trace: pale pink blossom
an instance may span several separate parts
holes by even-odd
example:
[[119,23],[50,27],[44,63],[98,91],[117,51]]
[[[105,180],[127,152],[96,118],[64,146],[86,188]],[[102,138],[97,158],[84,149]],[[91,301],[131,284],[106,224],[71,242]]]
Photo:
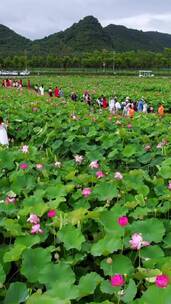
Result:
[[31,222],[30,223],[35,225],[39,223],[40,221],[39,217],[37,215],[33,214],[31,214],[29,218],[28,217],[27,222]]
[[78,164],[82,164],[82,163],[84,159],[85,158],[81,155],[75,155],[74,158],[75,158],[75,162]]
[[52,218],[56,216],[56,211],[54,210],[50,210],[48,213],[48,218]]
[[29,146],[25,145],[23,147],[22,145],[21,151],[24,153],[28,153],[29,149]]
[[82,192],[82,193],[84,197],[88,197],[92,192],[93,191],[89,188],[84,188]]
[[94,160],[96,161],[92,161],[89,166],[91,169],[98,169],[99,167],[99,165],[98,160]]
[[171,190],[171,182],[169,182],[168,187],[169,190]]
[[33,225],[31,230],[31,234],[36,234],[41,233],[42,235],[43,231],[40,226],[40,224],[35,224],[37,225]]
[[146,152],[150,151],[151,149],[151,145],[149,144],[145,146],[144,149]]
[[143,240],[142,234],[136,233],[132,235],[132,238],[129,242],[131,246],[131,248],[135,250],[139,250],[143,247],[146,247],[150,245],[150,243],[146,241]]
[[43,164],[36,164],[36,169],[38,170],[42,170],[43,168]]
[[158,149],[161,149],[168,144],[168,141],[166,140],[162,140],[162,142],[160,142],[157,146]]
[[122,275],[121,274],[117,274],[111,277],[111,284],[113,287],[117,287],[122,286],[125,284],[125,281]]
[[131,123],[130,125],[129,123],[127,127],[129,128],[127,129],[129,129],[133,128],[132,127]]
[[13,204],[11,203],[15,204],[16,202],[16,197],[17,197],[16,193],[15,193],[12,191],[11,191],[7,193],[7,198],[6,196],[5,202],[7,205],[9,204]]
[[169,277],[166,275],[158,275],[156,278],[156,279],[155,283],[157,287],[162,288],[166,288],[169,284]]
[[11,197],[7,196],[5,200],[5,202],[8,206],[8,204],[13,204],[11,203],[15,204],[16,202],[16,197]]
[[96,177],[99,179],[103,178],[105,175],[102,171],[98,171],[97,173],[96,171]]
[[164,145],[163,144],[162,142],[158,144],[157,147],[158,149],[162,149]]
[[115,175],[115,179],[120,180],[124,179],[123,178],[123,176],[120,172],[116,172]]
[[118,224],[122,227],[124,227],[128,225],[129,224],[128,217],[124,216],[120,217],[118,220]]

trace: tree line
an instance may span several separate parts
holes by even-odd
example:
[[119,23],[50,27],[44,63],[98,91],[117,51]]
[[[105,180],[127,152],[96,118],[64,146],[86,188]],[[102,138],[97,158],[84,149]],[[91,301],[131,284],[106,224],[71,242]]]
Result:
[[139,51],[117,52],[113,52],[105,50],[101,51],[88,52],[83,54],[77,55],[70,55],[60,56],[56,55],[34,56],[21,55],[11,56],[0,56],[0,69],[23,69],[27,67],[30,68],[60,68],[58,69],[76,68],[83,69],[81,68],[112,69],[129,69],[133,68],[137,69],[154,68],[171,68],[171,47],[159,53],[148,51]]

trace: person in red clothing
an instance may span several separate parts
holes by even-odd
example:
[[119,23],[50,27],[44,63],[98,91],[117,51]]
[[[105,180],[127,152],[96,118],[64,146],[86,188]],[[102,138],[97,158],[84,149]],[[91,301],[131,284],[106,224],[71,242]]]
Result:
[[102,106],[103,108],[107,108],[108,106],[108,102],[106,98],[107,97],[104,97],[102,102]]
[[58,87],[56,87],[54,91],[54,96],[59,98],[60,96],[60,91]]

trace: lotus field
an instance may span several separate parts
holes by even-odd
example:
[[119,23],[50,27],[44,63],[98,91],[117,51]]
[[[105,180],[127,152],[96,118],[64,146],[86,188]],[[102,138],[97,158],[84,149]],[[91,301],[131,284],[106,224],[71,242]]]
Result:
[[4,120],[9,120],[8,134],[10,139],[10,148],[0,147],[0,237],[1,241],[0,252],[0,303],[9,304],[101,304],[171,304],[171,298],[171,161],[171,123],[170,114],[166,114],[161,120],[157,114],[136,114],[133,120],[119,116],[111,116],[108,110],[101,110],[97,107],[91,107],[81,102],[73,103],[68,96],[73,90],[81,96],[86,89],[96,98],[102,94],[108,98],[114,94],[121,100],[127,96],[138,99],[142,96],[157,109],[158,103],[163,102],[166,110],[170,110],[171,98],[171,81],[167,79],[148,79],[126,78],[65,76],[67,77],[53,77],[31,78],[31,84],[44,84],[46,90],[50,85],[62,87],[66,97],[59,99],[37,96],[33,90],[0,89],[0,110]]

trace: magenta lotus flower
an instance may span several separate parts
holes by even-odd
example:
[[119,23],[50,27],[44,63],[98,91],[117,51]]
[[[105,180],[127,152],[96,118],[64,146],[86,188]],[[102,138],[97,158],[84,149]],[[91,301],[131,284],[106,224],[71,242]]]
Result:
[[135,250],[139,250],[143,247],[146,247],[150,245],[150,243],[146,241],[143,240],[142,234],[136,233],[132,235],[132,238],[129,242],[131,246],[131,248]]
[[99,179],[103,178],[105,175],[102,171],[98,171],[97,173],[96,171],[96,177]]
[[33,214],[31,214],[29,218],[28,217],[27,222],[31,222],[30,223],[35,225],[39,223],[40,221],[39,217],[37,215]]
[[22,163],[21,165],[20,163],[20,168],[24,170],[25,170],[29,167],[28,166],[26,163]]
[[43,168],[43,164],[36,164],[36,169],[38,170],[42,170]]
[[98,160],[94,160],[96,161],[92,161],[89,166],[91,169],[98,169],[99,167],[99,165]]
[[23,147],[22,145],[21,151],[24,153],[28,153],[29,149],[29,146],[25,145]]
[[121,274],[117,274],[111,277],[111,285],[114,287],[119,287],[124,285],[125,283],[125,281],[122,275]]
[[82,192],[82,193],[84,197],[88,197],[92,192],[93,191],[89,188],[84,188]]
[[56,168],[61,168],[61,162],[57,161],[56,161],[54,165],[55,165]]
[[169,182],[168,187],[169,190],[171,190],[171,182]]
[[54,210],[50,210],[48,213],[48,218],[52,218],[56,216],[56,211]]
[[169,284],[169,277],[166,275],[158,275],[156,278],[156,279],[155,283],[157,287],[162,288],[166,288]]
[[124,227],[128,225],[129,224],[128,217],[124,216],[120,217],[118,220],[118,224],[122,227]]
[[78,164],[82,164],[82,163],[84,159],[85,158],[81,155],[75,155],[74,158],[75,158],[75,162]]
[[116,172],[115,175],[115,179],[120,180],[124,179],[123,178],[123,176],[120,172]]
[[35,224],[37,225],[33,225],[31,230],[31,234],[38,234],[38,233],[42,234],[43,232],[43,231],[40,226],[40,224]]

